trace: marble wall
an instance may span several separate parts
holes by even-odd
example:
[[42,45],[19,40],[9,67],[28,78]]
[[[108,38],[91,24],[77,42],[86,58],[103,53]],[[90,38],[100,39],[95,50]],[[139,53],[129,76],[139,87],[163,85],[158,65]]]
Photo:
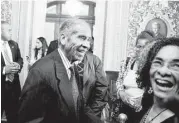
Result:
[[2,0],[1,3],[1,21],[6,21],[10,23],[11,23],[11,19],[12,15],[11,17],[12,13],[12,3],[11,2],[13,1],[9,0]]

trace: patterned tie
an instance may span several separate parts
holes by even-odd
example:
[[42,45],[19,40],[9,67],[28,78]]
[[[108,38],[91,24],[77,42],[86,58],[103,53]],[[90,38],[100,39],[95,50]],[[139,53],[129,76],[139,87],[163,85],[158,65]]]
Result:
[[[4,55],[4,59],[6,59],[7,63],[6,65],[10,65],[11,63],[10,57],[7,50],[6,46],[8,42],[6,41],[4,41],[3,46]],[[7,74],[6,76],[11,83],[14,79],[14,74]]]
[[78,63],[76,67],[78,72],[80,81],[80,85],[79,86],[82,91],[83,89],[83,77],[84,69],[84,65],[83,61],[79,63],[79,65]]
[[76,115],[77,113],[77,101],[79,93],[76,79],[75,73],[74,66],[71,66],[70,68],[71,72],[71,76],[70,80],[72,84],[72,93],[74,101],[75,109]]

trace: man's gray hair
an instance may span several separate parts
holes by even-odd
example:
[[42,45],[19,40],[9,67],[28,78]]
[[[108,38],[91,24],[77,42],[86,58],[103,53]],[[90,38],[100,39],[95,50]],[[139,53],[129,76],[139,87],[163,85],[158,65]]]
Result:
[[77,25],[81,25],[82,26],[86,25],[90,27],[88,23],[85,21],[80,19],[74,18],[69,19],[66,20],[60,25],[59,32],[60,35],[59,36],[62,34],[63,34],[67,36],[70,36],[75,33],[77,33],[76,29],[74,27]]

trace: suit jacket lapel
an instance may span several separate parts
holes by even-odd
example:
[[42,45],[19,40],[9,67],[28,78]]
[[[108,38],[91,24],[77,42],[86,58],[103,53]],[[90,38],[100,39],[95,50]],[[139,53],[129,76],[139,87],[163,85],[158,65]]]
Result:
[[11,50],[12,56],[13,61],[15,61],[15,45],[12,45],[14,44],[10,41],[8,41],[9,46]]
[[60,82],[59,86],[60,92],[62,95],[62,96],[65,100],[71,111],[75,111],[74,102],[72,94],[72,84],[70,82],[69,78],[68,78],[66,70],[61,58],[58,52],[58,50],[57,50],[53,53],[55,53],[55,56],[54,56],[56,60],[55,59],[55,63],[56,75]]
[[84,67],[83,80],[83,85],[85,85],[90,76],[92,67],[92,61],[91,63],[92,59],[88,58],[88,54],[86,54],[84,58]]
[[5,66],[5,62],[1,51],[1,67]]

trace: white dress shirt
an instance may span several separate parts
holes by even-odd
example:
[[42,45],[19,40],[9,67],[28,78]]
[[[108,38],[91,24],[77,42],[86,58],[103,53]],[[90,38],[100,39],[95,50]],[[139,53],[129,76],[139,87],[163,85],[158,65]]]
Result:
[[58,49],[59,55],[60,55],[63,63],[67,72],[68,77],[70,80],[71,76],[71,72],[70,68],[72,65],[65,55],[64,55],[63,51],[59,48]]
[[1,44],[1,48],[2,50],[1,51],[6,65],[7,65],[7,61],[4,56],[4,48],[6,48],[8,53],[8,55],[10,59],[11,62],[13,62],[11,49],[10,48],[8,41],[2,41],[1,39],[1,43],[0,44]]
[[[10,62],[13,62],[12,54],[8,41],[2,41],[2,39],[0,43],[1,51],[1,52],[3,56],[5,64],[6,66],[8,63],[8,62],[6,58],[5,56],[4,58],[4,50],[6,47],[8,55],[10,59]],[[10,80],[7,75],[6,76],[6,81],[9,81],[7,80],[11,81]],[[3,73],[5,76],[5,66],[3,69]]]

